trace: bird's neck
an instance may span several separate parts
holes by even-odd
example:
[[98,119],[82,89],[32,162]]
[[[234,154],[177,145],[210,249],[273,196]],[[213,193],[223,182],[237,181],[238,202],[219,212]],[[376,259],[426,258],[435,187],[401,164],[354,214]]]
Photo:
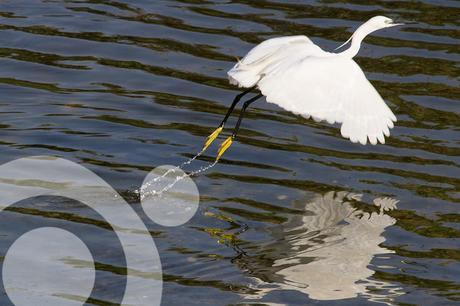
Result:
[[351,43],[350,47],[346,50],[340,53],[337,54],[344,57],[352,58],[357,55],[360,49],[363,39],[369,34],[374,31],[366,27],[362,26],[361,25],[354,33],[350,39],[351,39]]

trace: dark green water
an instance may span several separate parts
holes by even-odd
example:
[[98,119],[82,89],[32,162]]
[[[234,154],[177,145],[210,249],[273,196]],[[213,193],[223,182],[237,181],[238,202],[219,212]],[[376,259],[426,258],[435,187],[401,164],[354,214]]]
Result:
[[[156,225],[143,216],[160,252],[164,275],[163,305],[370,305],[381,302],[397,305],[455,305],[460,303],[460,77],[460,1],[415,1],[330,1],[195,0],[171,1],[51,1],[17,0],[0,2],[0,163],[31,155],[52,155],[66,158],[88,167],[110,183],[142,215],[136,190],[150,170],[164,164],[179,165],[201,149],[205,137],[215,129],[237,91],[226,81],[226,71],[255,44],[273,36],[305,34],[326,50],[332,50],[348,38],[357,26],[374,15],[384,15],[416,24],[380,31],[367,38],[356,60],[399,118],[386,145],[360,146],[341,138],[339,128],[303,119],[263,102],[256,103],[246,117],[239,138],[216,167],[194,179],[202,195],[198,214],[184,226],[170,229]],[[105,282],[90,299],[93,305],[119,304],[124,264],[119,253],[104,252],[106,243],[114,235],[103,219],[76,202],[40,198],[19,204],[1,216],[2,236],[20,230],[29,223],[67,227],[90,236],[100,257],[96,266]],[[372,201],[387,196],[399,201],[398,209],[381,213]],[[190,170],[206,165],[215,157],[215,147],[193,164]]]

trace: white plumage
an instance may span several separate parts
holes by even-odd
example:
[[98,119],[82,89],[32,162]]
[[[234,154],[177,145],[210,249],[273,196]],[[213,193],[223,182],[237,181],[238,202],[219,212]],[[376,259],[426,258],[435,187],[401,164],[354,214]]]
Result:
[[331,124],[337,122],[342,124],[341,129],[342,136],[356,143],[366,144],[369,139],[370,144],[385,143],[385,137],[390,135],[389,129],[393,128],[397,119],[376,90],[368,80],[363,72],[353,58],[357,53],[365,36],[376,30],[397,25],[391,19],[381,16],[372,18],[356,30],[350,39],[352,42],[350,48],[340,53],[332,53],[324,51],[305,36],[293,36],[270,39],[260,44],[253,49],[227,73],[232,84],[247,88],[257,86],[268,102],[273,103],[293,113],[319,121],[325,120]]

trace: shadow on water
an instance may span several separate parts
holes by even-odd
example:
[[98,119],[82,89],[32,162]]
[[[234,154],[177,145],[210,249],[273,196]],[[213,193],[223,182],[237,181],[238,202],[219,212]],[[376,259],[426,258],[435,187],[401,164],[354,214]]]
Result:
[[401,288],[394,284],[373,278],[375,271],[371,263],[376,255],[385,261],[385,256],[394,252],[381,246],[386,240],[382,235],[386,228],[395,224],[396,220],[385,212],[396,209],[397,201],[391,198],[376,198],[373,203],[380,207],[379,211],[368,213],[353,207],[352,201],[359,201],[362,195],[344,192],[329,192],[317,196],[306,204],[297,203],[294,208],[305,212],[301,215],[296,214],[281,225],[270,230],[274,241],[267,244],[247,246],[255,256],[243,256],[234,262],[258,281],[257,287],[259,291],[257,297],[262,303],[265,296],[276,290],[293,290],[304,293],[314,300],[337,300],[354,298],[358,296],[377,301],[392,301],[394,297],[402,294]]

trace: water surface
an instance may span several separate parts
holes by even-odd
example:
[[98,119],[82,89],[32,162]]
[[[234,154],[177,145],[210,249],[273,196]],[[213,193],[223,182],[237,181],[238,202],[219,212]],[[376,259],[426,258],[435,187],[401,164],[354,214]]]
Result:
[[[31,155],[52,155],[69,159],[91,169],[116,188],[142,217],[153,236],[162,260],[164,276],[163,305],[372,305],[380,303],[399,305],[456,305],[460,299],[460,181],[459,83],[460,68],[460,2],[451,0],[392,1],[334,0],[312,1],[215,0],[107,1],[44,1],[17,0],[0,3],[0,163]],[[361,23],[376,14],[416,23],[407,26],[380,31],[367,38],[356,60],[399,119],[386,145],[360,146],[341,138],[338,127],[301,118],[261,101],[249,110],[238,139],[215,168],[194,178],[202,197],[196,217],[182,227],[168,228],[154,224],[143,214],[136,191],[147,174],[157,166],[181,164],[201,149],[205,137],[216,128],[238,90],[228,84],[225,72],[255,44],[274,36],[305,34],[326,50],[332,50],[346,40]],[[32,226],[59,226],[87,236],[102,284],[92,293],[92,305],[110,305],[120,303],[124,263],[121,252],[106,252],[107,245],[120,246],[104,219],[82,204],[63,199],[38,198],[20,203],[1,216],[2,235],[12,235]],[[193,170],[209,164],[215,156],[216,145],[186,169]],[[397,209],[381,210],[375,203],[399,201]],[[226,129],[219,142],[232,132]],[[8,243],[0,243],[4,252]]]

